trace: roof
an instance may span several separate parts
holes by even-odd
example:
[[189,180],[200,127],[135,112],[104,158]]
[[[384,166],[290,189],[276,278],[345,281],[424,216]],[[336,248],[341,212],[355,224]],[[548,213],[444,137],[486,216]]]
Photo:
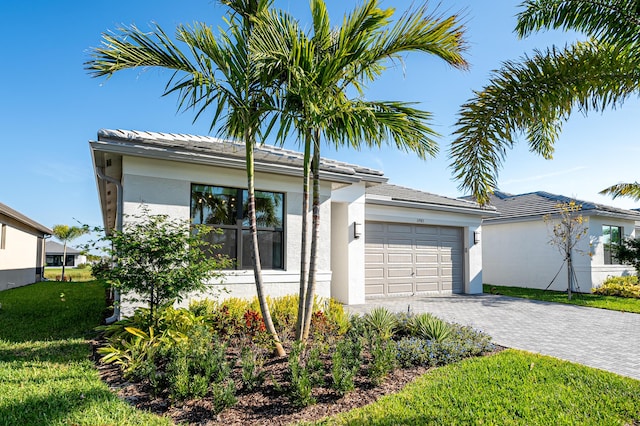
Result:
[[[47,255],[63,254],[64,250],[64,245],[60,243],[50,240],[46,240],[46,247],[45,251]],[[74,254],[81,254],[81,251],[71,247],[67,246],[67,255]]]
[[[241,142],[226,140],[208,136],[128,130],[118,130],[100,129],[98,133],[98,142],[109,143],[112,150],[117,148],[124,153],[151,156],[161,158],[182,159],[186,161],[206,162],[224,158],[226,167],[232,167],[245,168],[245,145]],[[258,171],[261,165],[277,165],[283,173],[286,169],[292,169],[296,172],[301,172],[303,165],[304,153],[264,144],[256,147],[254,153],[254,161]],[[321,158],[320,172],[326,172],[334,175],[357,176],[359,180],[382,182],[387,181],[382,171],[329,159]],[[238,160],[234,163],[228,160]]]
[[497,191],[490,196],[490,205],[494,206],[500,215],[499,217],[487,219],[487,222],[514,220],[521,220],[529,218],[533,218],[538,219],[547,214],[555,214],[560,213],[557,204],[573,202],[582,206],[581,211],[586,215],[595,215],[615,217],[623,219],[640,220],[640,212],[632,210],[623,209],[605,205],[541,191],[515,195]]
[[491,207],[482,208],[477,202],[456,198],[452,198],[418,190],[387,183],[377,185],[366,188],[367,201],[389,201],[394,204],[405,203],[411,203],[416,204],[433,209],[448,210],[457,209],[484,215],[489,216],[495,215],[495,209]]
[[44,234],[52,235],[53,231],[50,229],[31,219],[17,211],[2,203],[0,203],[0,213],[13,219],[38,231]]

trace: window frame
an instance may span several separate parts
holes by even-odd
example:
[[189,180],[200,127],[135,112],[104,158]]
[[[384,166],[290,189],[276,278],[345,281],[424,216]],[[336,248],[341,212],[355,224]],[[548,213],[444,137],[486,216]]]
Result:
[[6,239],[7,229],[7,225],[1,222],[0,227],[0,247],[1,251],[6,249]]
[[[216,229],[228,230],[235,231],[235,256],[230,256],[234,262],[230,269],[235,270],[247,270],[252,268],[249,266],[243,266],[243,263],[248,265],[252,261],[243,258],[244,250],[244,233],[250,231],[250,225],[244,223],[244,206],[247,200],[245,200],[248,190],[244,188],[212,184],[191,183],[190,192],[190,221],[192,225],[196,225],[201,224]],[[194,221],[196,213],[194,210],[195,200],[194,194],[197,187],[203,187],[214,188],[222,190],[221,194],[232,196],[235,190],[235,200],[236,206],[230,207],[237,209],[231,213],[235,213],[235,223],[206,223],[206,220]],[[280,249],[278,254],[280,258],[279,265],[274,266],[272,261],[270,265],[264,263],[265,259],[261,258],[263,270],[286,270],[286,244],[285,240],[286,222],[286,193],[282,192],[255,189],[255,194],[262,193],[281,195],[281,217],[279,218],[282,226],[257,226],[257,232],[269,232],[280,235]]]
[[[603,260],[605,265],[620,265],[621,263],[614,255],[611,247],[614,245],[620,245],[624,236],[624,227],[615,225],[610,225],[602,224],[603,252]],[[611,241],[611,237],[613,234],[613,229],[617,229],[618,233],[618,242]],[[608,233],[605,231],[608,230]]]

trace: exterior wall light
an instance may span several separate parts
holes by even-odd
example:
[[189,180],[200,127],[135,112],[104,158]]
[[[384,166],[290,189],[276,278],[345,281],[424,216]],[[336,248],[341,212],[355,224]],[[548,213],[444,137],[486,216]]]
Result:
[[359,239],[361,237],[362,233],[362,223],[354,222],[353,225],[353,236],[355,239]]
[[480,231],[474,231],[473,236],[474,234],[474,244],[479,244],[481,240],[480,235]]

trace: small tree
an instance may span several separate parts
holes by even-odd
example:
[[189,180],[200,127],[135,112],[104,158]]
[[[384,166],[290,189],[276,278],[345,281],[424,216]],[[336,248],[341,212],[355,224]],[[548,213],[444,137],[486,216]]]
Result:
[[622,263],[631,265],[635,268],[637,276],[640,276],[640,239],[628,238],[624,238],[620,244],[611,244],[611,249],[614,255],[614,257]]
[[53,235],[63,243],[62,275],[61,276],[62,281],[65,281],[65,269],[66,263],[67,243],[89,232],[89,229],[87,225],[81,227],[59,224],[53,226]]
[[573,267],[572,254],[575,247],[583,236],[587,233],[588,229],[587,225],[588,219],[577,213],[581,210],[582,205],[571,201],[567,203],[560,203],[556,204],[560,221],[555,220],[556,215],[548,214],[544,216],[544,220],[550,228],[551,237],[549,243],[557,248],[563,256],[564,260],[567,264],[567,277],[568,281],[567,286],[568,299],[571,300],[572,294],[573,283],[575,279],[575,273]]
[[129,299],[136,302],[144,302],[149,306],[151,322],[155,322],[155,316],[159,307],[163,307],[182,300],[189,292],[202,291],[205,287],[204,280],[222,277],[220,269],[230,266],[231,260],[221,256],[210,256],[207,252],[215,248],[204,241],[201,236],[210,230],[206,227],[197,227],[192,230],[187,221],[170,220],[167,215],[133,216],[134,220],[125,225],[122,231],[113,231],[99,240],[111,244],[105,250],[111,258],[101,261],[93,267],[93,273],[96,278],[103,279],[122,292],[133,292]]

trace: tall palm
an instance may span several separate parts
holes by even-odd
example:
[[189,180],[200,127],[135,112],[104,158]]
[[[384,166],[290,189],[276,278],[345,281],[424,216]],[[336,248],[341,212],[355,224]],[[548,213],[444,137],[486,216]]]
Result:
[[[590,39],[562,48],[552,47],[517,62],[506,62],[493,75],[488,84],[461,108],[450,153],[455,178],[461,181],[460,189],[470,192],[483,204],[487,202],[489,194],[497,188],[498,171],[506,157],[506,151],[515,144],[520,133],[524,133],[530,150],[547,158],[552,158],[554,144],[561,130],[563,120],[576,108],[585,113],[591,110],[599,111],[609,107],[621,105],[628,97],[640,91],[640,6],[637,0],[528,0],[522,4],[525,9],[519,13],[516,31],[521,37],[542,29],[558,28],[584,32]],[[615,195],[615,186],[602,191]],[[629,193],[622,191],[619,196]]]
[[213,110],[211,129],[218,125],[222,134],[240,139],[245,143],[252,256],[256,289],[265,325],[272,337],[277,354],[283,357],[285,353],[272,321],[265,294],[258,245],[255,206],[254,167],[254,148],[258,140],[264,136],[261,132],[261,123],[266,120],[272,107],[270,84],[266,75],[259,72],[250,57],[250,36],[256,21],[272,5],[272,0],[220,0],[231,10],[227,19],[229,26],[227,31],[222,30],[217,37],[209,26],[198,22],[190,26],[181,25],[177,29],[177,40],[186,45],[187,53],[183,53],[165,32],[158,26],[150,33],[143,32],[134,26],[121,28],[117,32],[103,35],[102,47],[93,50],[93,59],[87,62],[87,67],[94,77],[109,76],[120,70],[141,67],[159,67],[173,70],[174,74],[165,87],[165,94],[178,93],[180,108],[195,110],[194,122],[206,111]]
[[[463,29],[455,16],[443,18],[433,16],[428,13],[426,4],[407,12],[395,22],[390,21],[394,10],[381,10],[377,0],[367,0],[344,18],[340,27],[332,29],[324,0],[312,0],[313,34],[307,35],[297,26],[297,22],[281,12],[271,14],[255,32],[254,46],[261,64],[282,78],[284,92],[279,136],[283,139],[292,127],[304,144],[303,210],[300,292],[300,301],[296,337],[304,341],[309,334],[317,271],[316,263],[319,235],[320,216],[319,175],[321,138],[337,146],[349,145],[353,147],[376,146],[394,141],[398,148],[416,153],[422,159],[437,153],[437,146],[432,137],[437,134],[425,124],[431,115],[400,102],[370,102],[361,99],[366,84],[384,71],[386,60],[401,60],[400,55],[410,51],[431,52],[455,67],[463,68],[467,65],[461,54],[464,47],[462,36]],[[307,245],[309,198],[309,183],[313,175],[313,214],[308,276],[307,271]],[[349,98],[347,91],[354,88],[358,98]]]
[[63,243],[62,271],[61,277],[62,281],[65,281],[65,269],[66,263],[67,243],[79,237],[88,233],[89,231],[87,227],[68,226],[68,225],[59,224],[52,227],[53,235]]

